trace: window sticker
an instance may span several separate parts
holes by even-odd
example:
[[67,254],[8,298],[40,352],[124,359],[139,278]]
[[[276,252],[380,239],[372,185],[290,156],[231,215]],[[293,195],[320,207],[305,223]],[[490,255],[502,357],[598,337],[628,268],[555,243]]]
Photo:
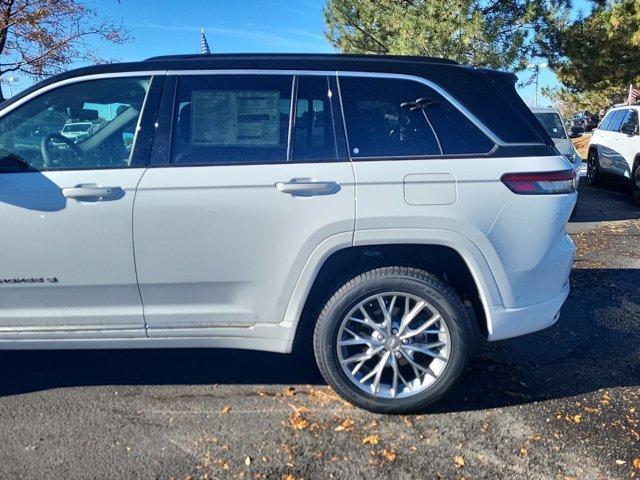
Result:
[[195,90],[191,95],[191,140],[193,145],[244,145],[275,146],[279,145],[280,131],[280,116],[279,111],[280,91],[199,91]]

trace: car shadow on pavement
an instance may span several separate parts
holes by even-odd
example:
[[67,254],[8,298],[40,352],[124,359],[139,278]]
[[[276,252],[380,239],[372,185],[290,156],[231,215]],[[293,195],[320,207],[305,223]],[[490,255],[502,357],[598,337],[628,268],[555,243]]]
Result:
[[[549,329],[517,339],[491,344],[473,359],[465,377],[446,399],[430,410],[434,412],[466,411],[507,406],[588,393],[599,389],[640,385],[640,305],[636,302],[640,295],[640,269],[615,269],[585,270],[577,269],[572,273],[572,292],[562,311],[560,321]],[[286,355],[237,350],[195,349],[173,349],[167,350],[59,351],[0,351],[0,397],[55,388],[106,385],[200,385],[205,384],[260,385],[325,384],[309,355]]]
[[640,218],[640,206],[635,205],[632,196],[629,185],[619,181],[609,180],[603,186],[595,187],[588,186],[585,181],[580,185],[578,198],[576,215],[570,219],[570,223],[585,223],[606,221],[631,220]]

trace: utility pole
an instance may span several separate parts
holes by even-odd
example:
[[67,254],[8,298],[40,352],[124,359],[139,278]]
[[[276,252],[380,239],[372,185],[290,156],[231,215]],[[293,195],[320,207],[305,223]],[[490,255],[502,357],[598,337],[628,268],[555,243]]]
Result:
[[7,82],[10,93],[10,97],[14,96],[13,95],[12,88],[12,83],[16,82],[17,80],[15,77],[11,76],[6,80],[6,84]]
[[536,73],[535,82],[535,86],[534,103],[534,107],[538,107],[538,101],[539,81],[539,72],[540,66],[536,64],[535,69],[535,75]]

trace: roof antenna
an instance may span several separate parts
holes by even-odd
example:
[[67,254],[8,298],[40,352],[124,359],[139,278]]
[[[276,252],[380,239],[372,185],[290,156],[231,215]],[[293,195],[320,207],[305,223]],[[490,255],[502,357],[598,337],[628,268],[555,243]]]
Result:
[[212,54],[211,53],[205,34],[204,27],[202,27],[201,30],[201,54],[206,55]]

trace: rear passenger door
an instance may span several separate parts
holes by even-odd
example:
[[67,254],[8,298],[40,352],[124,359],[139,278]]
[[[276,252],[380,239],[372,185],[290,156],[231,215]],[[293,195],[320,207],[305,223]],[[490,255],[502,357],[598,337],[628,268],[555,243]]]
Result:
[[627,109],[613,111],[610,122],[607,125],[607,129],[603,133],[603,138],[601,146],[599,148],[600,163],[604,170],[611,174],[622,175],[621,167],[626,163],[620,149],[622,147],[621,142],[623,136],[620,132],[621,126],[628,112]]
[[149,336],[214,335],[244,336],[248,326],[281,322],[293,288],[306,261],[317,246],[329,237],[345,234],[350,243],[354,224],[354,175],[347,158],[335,80],[326,76],[199,74],[169,77],[154,143],[151,165],[138,186],[134,214],[134,230],[136,265]]

